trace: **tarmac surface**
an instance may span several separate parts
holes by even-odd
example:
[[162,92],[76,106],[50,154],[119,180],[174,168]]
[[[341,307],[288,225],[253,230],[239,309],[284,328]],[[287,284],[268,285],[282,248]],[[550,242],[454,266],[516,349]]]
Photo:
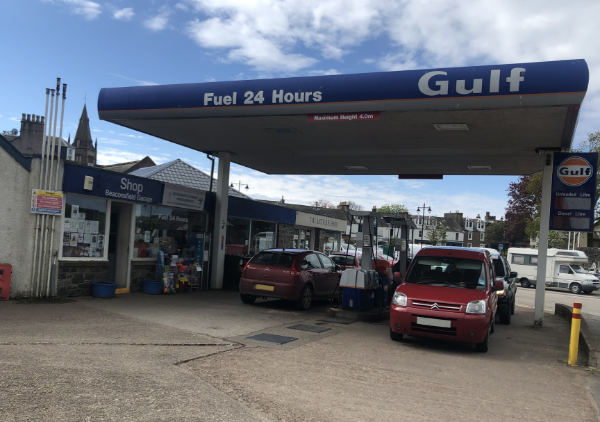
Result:
[[[258,302],[254,305],[243,305],[235,292],[202,292],[172,296],[121,295],[114,299],[84,298],[64,303],[32,303],[0,302],[0,420],[6,421],[49,421],[110,420],[153,421],[169,420],[230,421],[384,421],[409,420],[488,421],[518,419],[535,421],[572,420],[600,420],[593,394],[600,386],[596,370],[566,367],[570,326],[566,322],[548,313],[543,329],[532,328],[533,310],[520,303],[510,327],[498,324],[487,354],[477,353],[472,346],[410,337],[400,344],[389,340],[387,323],[365,323],[339,324],[323,321],[328,303],[322,303],[308,313],[297,312],[281,301]],[[247,339],[261,333],[296,338],[282,345]],[[320,333],[289,328],[299,324],[328,329]]]

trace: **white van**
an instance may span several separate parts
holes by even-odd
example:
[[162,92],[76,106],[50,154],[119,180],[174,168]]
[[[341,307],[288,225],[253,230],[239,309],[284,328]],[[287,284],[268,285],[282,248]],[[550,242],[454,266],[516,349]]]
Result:
[[[564,250],[552,248],[548,250],[546,276],[546,286],[550,287],[567,289],[575,294],[584,293],[589,294],[596,290],[600,289],[600,281],[595,277],[586,272],[580,265],[587,264],[588,259],[584,252],[573,250]],[[519,280],[522,287],[536,286],[538,255],[538,249],[516,248],[508,248],[508,260],[512,269],[518,272]]]

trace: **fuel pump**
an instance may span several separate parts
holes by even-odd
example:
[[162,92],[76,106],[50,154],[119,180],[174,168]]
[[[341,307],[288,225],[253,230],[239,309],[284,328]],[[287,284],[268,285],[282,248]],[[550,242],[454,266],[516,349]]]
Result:
[[409,250],[408,241],[408,230],[416,227],[412,221],[404,217],[394,216],[384,216],[384,218],[392,227],[392,232],[396,232],[396,236],[394,244],[394,250],[399,252],[398,269],[400,273],[400,278],[397,278],[394,274],[388,291],[387,304],[391,304],[391,298],[396,288],[399,284],[406,273],[408,265],[408,254]]

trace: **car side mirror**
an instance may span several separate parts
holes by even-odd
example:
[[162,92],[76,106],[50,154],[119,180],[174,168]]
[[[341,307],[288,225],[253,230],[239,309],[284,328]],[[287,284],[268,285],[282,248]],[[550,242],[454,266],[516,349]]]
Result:
[[514,278],[518,277],[518,273],[513,271],[514,272],[510,272],[509,277],[510,278]]
[[494,290],[497,291],[504,290],[505,288],[504,281],[502,280],[496,280],[494,284]]
[[341,269],[340,265],[336,264],[335,267],[335,271],[338,272],[336,271],[341,271]]

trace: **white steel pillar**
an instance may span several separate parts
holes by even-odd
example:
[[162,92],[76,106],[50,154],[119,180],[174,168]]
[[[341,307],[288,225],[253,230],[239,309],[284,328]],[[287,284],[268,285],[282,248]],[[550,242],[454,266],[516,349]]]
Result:
[[553,164],[553,154],[550,152],[545,152],[545,163],[543,175],[542,198],[540,224],[538,254],[537,277],[536,283],[534,323],[535,326],[542,326],[543,322],[545,299],[545,284],[547,273],[547,256],[549,232],[550,207],[551,201],[551,191]]
[[218,152],[218,167],[215,211],[212,261],[213,265],[212,271],[211,286],[212,289],[223,289],[223,284],[225,253],[225,247],[227,223],[230,162],[231,154],[228,152]]

